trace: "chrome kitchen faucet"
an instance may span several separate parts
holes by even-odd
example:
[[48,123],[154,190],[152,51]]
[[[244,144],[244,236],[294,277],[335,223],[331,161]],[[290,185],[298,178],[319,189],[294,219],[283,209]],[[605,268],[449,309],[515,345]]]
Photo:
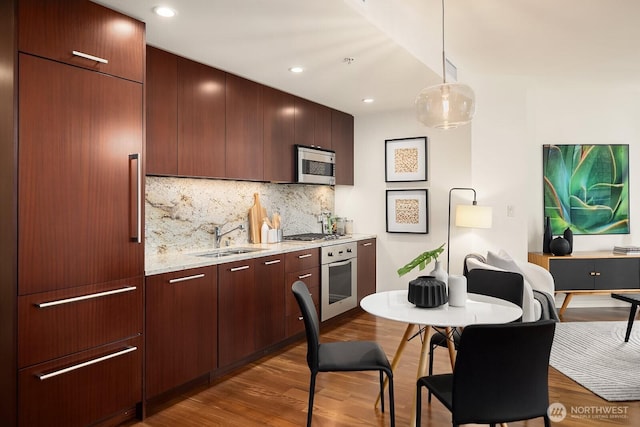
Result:
[[223,233],[221,231],[221,227],[223,226],[215,226],[214,228],[215,244],[215,248],[219,248],[220,246],[221,238],[225,235],[230,233],[238,229],[240,230],[244,230],[244,227],[241,223],[240,225],[230,230]]

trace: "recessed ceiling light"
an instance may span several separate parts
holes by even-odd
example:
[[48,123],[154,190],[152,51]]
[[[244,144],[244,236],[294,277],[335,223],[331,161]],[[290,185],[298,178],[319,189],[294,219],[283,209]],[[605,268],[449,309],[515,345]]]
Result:
[[153,9],[153,11],[158,15],[164,17],[172,17],[176,15],[176,11],[173,9],[169,7],[163,6],[158,6]]
[[372,98],[366,98],[362,99],[362,102],[365,103],[373,103],[374,101],[374,99]]
[[298,66],[294,66],[289,68],[289,71],[295,73],[300,73],[304,71],[303,67]]

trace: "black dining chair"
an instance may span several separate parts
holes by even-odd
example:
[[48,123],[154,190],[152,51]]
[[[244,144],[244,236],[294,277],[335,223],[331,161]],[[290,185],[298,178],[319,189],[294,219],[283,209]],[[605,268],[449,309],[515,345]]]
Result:
[[493,427],[498,424],[543,417],[546,427],[551,427],[547,411],[549,405],[548,382],[549,358],[554,335],[556,322],[552,320],[543,320],[537,322],[473,325],[466,327],[462,332],[453,373],[420,377],[417,382],[416,426],[420,427],[421,415],[421,388],[425,387],[452,412],[452,426],[470,423],[489,424]]
[[381,406],[382,412],[384,412],[384,380],[383,373],[387,375],[390,405],[390,426],[395,426],[394,398],[393,389],[393,374],[388,358],[379,344],[369,341],[347,341],[320,343],[319,338],[320,334],[318,316],[310,293],[305,283],[297,280],[292,286],[292,291],[300,307],[304,321],[308,348],[307,353],[307,363],[311,373],[307,420],[307,427],[311,426],[316,377],[319,372],[354,371],[379,371]]
[[[480,294],[499,298],[511,302],[521,307],[523,306],[524,284],[523,276],[517,273],[502,271],[482,269],[473,269],[467,272],[467,292],[472,293]],[[447,339],[453,339],[455,348],[459,345],[460,333],[458,329],[452,329],[452,337],[447,337],[444,331],[437,329],[432,336],[430,342],[429,357],[428,374],[432,376],[433,370],[433,360],[434,350],[438,347],[447,347]],[[428,401],[431,402],[431,394],[429,392]],[[515,320],[520,322],[521,318]]]

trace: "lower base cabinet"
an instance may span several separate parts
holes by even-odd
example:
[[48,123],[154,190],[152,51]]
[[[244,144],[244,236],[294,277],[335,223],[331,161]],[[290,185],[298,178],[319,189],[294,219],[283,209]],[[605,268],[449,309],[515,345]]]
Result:
[[358,241],[358,247],[357,252],[358,256],[357,273],[357,292],[358,306],[361,300],[366,296],[376,292],[376,239],[367,239],[365,240]]
[[285,255],[285,281],[284,285],[285,299],[285,328],[286,336],[290,337],[305,331],[305,328],[300,309],[298,304],[291,290],[293,283],[299,280],[304,282],[307,286],[312,296],[319,317],[320,319],[320,250],[316,248],[305,250],[292,252]]
[[212,266],[146,277],[146,367],[145,380],[147,400],[208,373],[217,368],[217,266]]
[[18,415],[20,426],[62,426],[66,427],[85,426],[115,416],[125,408],[133,409],[142,399],[142,337],[138,337],[114,343],[20,370],[18,375],[19,395]]

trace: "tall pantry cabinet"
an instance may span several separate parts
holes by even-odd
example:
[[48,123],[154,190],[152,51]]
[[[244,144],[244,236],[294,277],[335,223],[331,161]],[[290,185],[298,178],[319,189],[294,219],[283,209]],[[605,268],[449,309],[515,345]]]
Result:
[[17,51],[3,44],[0,51],[0,63],[10,64],[12,85],[0,87],[1,110],[13,119],[0,125],[2,159],[11,154],[10,174],[2,175],[1,197],[9,201],[0,214],[2,230],[10,230],[0,249],[5,258],[0,265],[2,295],[13,302],[3,302],[0,337],[2,402],[0,424],[26,426],[52,425],[79,426],[130,417],[142,401],[144,239],[143,234],[143,139],[144,24],[86,0],[12,0],[2,5],[4,22],[3,33],[17,44]]

